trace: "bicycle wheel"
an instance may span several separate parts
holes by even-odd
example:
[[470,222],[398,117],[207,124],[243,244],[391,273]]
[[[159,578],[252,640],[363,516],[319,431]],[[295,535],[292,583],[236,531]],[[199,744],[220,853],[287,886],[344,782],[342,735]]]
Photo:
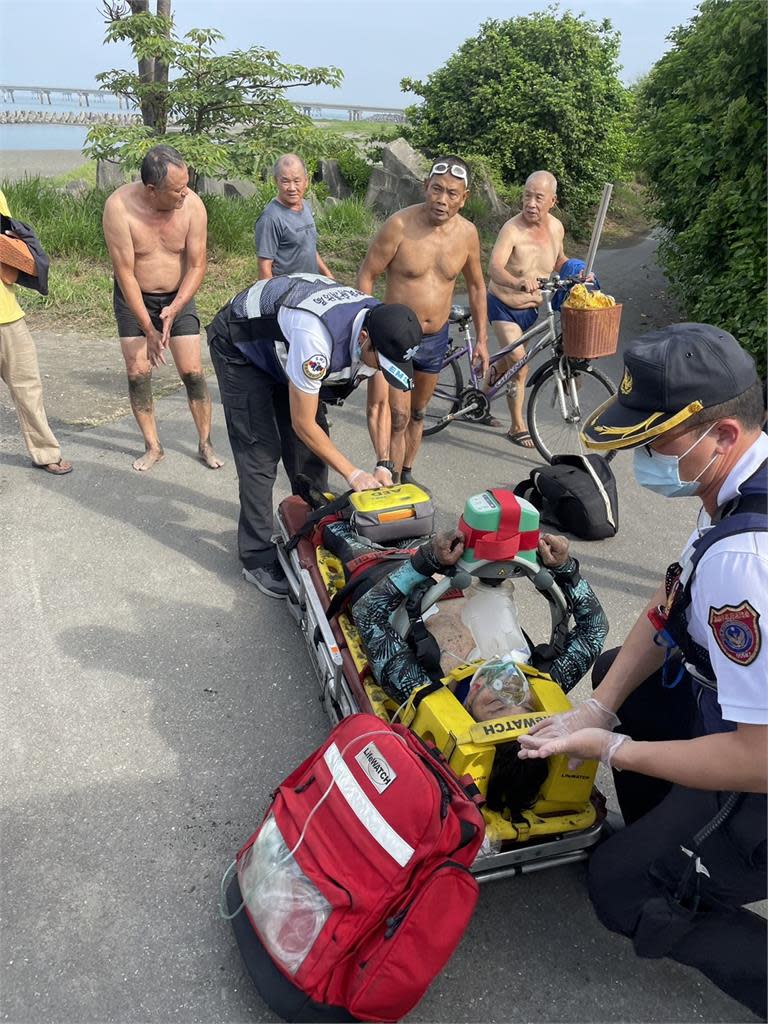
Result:
[[[556,371],[556,363],[551,363],[533,387],[528,400],[527,418],[528,430],[539,453],[550,463],[554,454],[581,454],[583,449],[578,436],[583,424],[591,413],[608,398],[616,393],[616,388],[612,381],[599,370],[588,364],[568,362],[567,367],[569,380],[563,382],[566,415],[563,419],[559,393],[559,377]],[[616,454],[615,450],[605,454],[606,461],[610,461]],[[569,381],[575,384],[575,401],[572,391]]]
[[430,436],[442,430],[448,423],[440,422],[449,413],[457,412],[459,408],[459,398],[463,389],[463,378],[459,361],[457,360],[442,366],[434,392],[427,407],[425,414],[423,435]]

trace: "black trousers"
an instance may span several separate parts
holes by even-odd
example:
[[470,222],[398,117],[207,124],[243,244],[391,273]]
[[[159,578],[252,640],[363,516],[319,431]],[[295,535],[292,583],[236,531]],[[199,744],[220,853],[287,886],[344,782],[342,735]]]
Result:
[[[768,926],[764,919],[742,906],[766,898],[766,797],[753,794],[741,794],[731,815],[700,847],[700,859],[708,874],[692,872],[684,893],[679,893],[681,878],[692,860],[684,851],[690,849],[693,836],[715,816],[729,794],[686,788],[630,772],[614,772],[617,794],[627,827],[600,845],[591,858],[589,868],[589,893],[597,914],[604,925],[631,938],[639,956],[667,956],[698,969],[718,987],[765,1019],[766,1013]],[[660,672],[646,679],[618,711],[621,722],[618,730],[638,740],[685,739],[700,734],[693,691],[687,676],[673,689],[663,688]],[[599,684],[619,649],[601,655],[593,671],[593,686]]]
[[[296,477],[303,474],[318,489],[327,491],[329,467],[296,436],[291,422],[288,387],[255,367],[229,342],[214,335],[209,340],[212,361],[217,376],[229,439],[239,479],[240,512],[238,530],[238,552],[243,566],[248,569],[272,564],[276,557],[271,537],[273,533],[273,504],[272,495],[278,462],[281,457],[293,491],[297,493]],[[328,434],[324,404],[318,403],[317,423]]]

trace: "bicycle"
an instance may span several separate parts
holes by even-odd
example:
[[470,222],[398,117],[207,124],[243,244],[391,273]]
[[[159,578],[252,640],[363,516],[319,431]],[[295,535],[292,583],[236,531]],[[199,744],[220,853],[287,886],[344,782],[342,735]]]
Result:
[[[481,387],[482,380],[472,364],[474,350],[469,306],[452,306],[449,321],[466,337],[463,344],[449,348],[441,367],[439,379],[425,414],[424,436],[432,436],[456,420],[480,424],[489,420],[491,403],[502,393],[515,374],[549,346],[552,350],[551,357],[534,371],[525,384],[530,390],[527,412],[528,431],[537,450],[548,463],[555,454],[565,454],[574,450],[573,439],[579,424],[604,401],[616,393],[616,385],[586,359],[573,359],[564,354],[562,335],[556,326],[552,298],[556,292],[579,282],[576,278],[562,279],[555,273],[548,278],[540,280],[545,316],[512,344],[490,356],[490,366],[494,365],[520,345],[534,342],[519,359],[484,391]],[[468,359],[470,384],[465,387],[460,363],[465,355]],[[610,461],[617,452],[606,452],[606,461]]]

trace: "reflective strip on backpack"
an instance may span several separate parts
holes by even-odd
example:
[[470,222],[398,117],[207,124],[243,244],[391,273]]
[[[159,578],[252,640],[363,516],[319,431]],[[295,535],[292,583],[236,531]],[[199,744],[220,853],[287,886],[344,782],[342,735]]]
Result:
[[590,463],[590,461],[586,456],[582,456],[582,460],[585,468],[593,480],[604,503],[605,507],[607,520],[610,525],[616,528],[616,524],[614,519],[611,502],[610,498],[599,476]]
[[359,821],[377,843],[402,867],[406,866],[414,854],[414,850],[392,827],[383,817],[363,790],[344,761],[336,743],[331,743],[325,752],[323,758],[339,791]]

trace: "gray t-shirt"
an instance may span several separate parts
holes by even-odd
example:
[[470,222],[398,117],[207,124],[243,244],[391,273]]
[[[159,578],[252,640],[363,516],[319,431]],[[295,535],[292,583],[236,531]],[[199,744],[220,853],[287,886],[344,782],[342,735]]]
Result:
[[316,254],[317,233],[312,213],[306,201],[300,211],[291,210],[274,198],[265,208],[255,225],[256,254],[260,258],[273,260],[273,276],[292,273],[318,273]]

